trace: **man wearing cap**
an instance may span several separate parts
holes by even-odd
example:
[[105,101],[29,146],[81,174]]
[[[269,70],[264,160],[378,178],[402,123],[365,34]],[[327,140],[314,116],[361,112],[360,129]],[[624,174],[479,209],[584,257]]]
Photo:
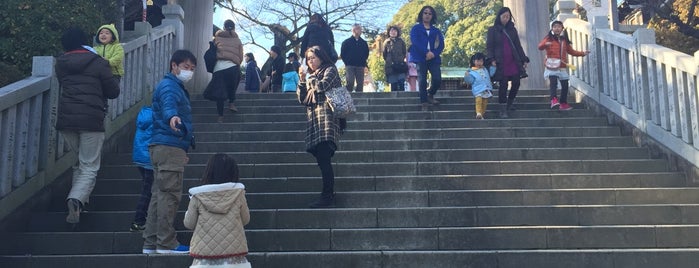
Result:
[[[367,61],[369,54],[369,50],[367,42],[361,38],[362,28],[360,24],[354,24],[352,30],[352,36],[342,42],[341,49],[341,54],[340,56],[345,65],[346,73],[347,90],[351,92],[354,91],[359,92],[363,92],[364,74],[364,70],[367,65]],[[355,87],[355,82],[356,84],[356,90]]]

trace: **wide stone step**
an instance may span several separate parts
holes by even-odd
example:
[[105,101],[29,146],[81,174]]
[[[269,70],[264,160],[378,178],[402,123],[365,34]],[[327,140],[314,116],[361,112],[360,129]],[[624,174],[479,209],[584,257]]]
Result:
[[[423,139],[480,138],[497,137],[503,139],[513,138],[558,137],[583,137],[620,136],[620,131],[618,127],[602,126],[581,127],[522,127],[500,128],[453,128],[431,129],[385,129],[347,130],[341,137],[339,146],[341,151],[343,141],[350,140],[361,140],[365,141],[376,140],[383,140],[389,137],[394,137],[398,139]],[[305,128],[295,130],[281,131],[235,131],[225,132],[219,131],[206,132],[202,130],[197,132],[197,140],[204,141],[251,141],[302,141],[305,136]]]
[[[611,136],[609,137],[544,137],[500,139],[496,138],[430,139],[373,140],[366,141],[358,140],[342,140],[342,149],[336,153],[366,150],[415,150],[446,149],[511,148],[515,149],[534,148],[576,148],[609,147],[619,148],[636,147],[632,139],[622,136]],[[305,150],[305,143],[301,140],[290,140],[288,141],[269,141],[263,142],[233,141],[197,142],[197,149],[188,153],[191,163],[198,163],[195,159],[203,156],[207,157],[213,154],[207,152],[226,152],[230,153],[239,152],[255,153],[280,152],[297,152]],[[115,164],[120,165],[130,164],[132,160],[131,153],[105,153],[102,157],[103,165]]]
[[[534,160],[486,161],[396,162],[350,163],[337,162],[332,165],[336,176],[400,176],[429,175],[475,175],[498,174],[539,174],[543,173],[556,174],[584,173],[589,172],[598,173],[602,172],[607,173],[663,172],[668,170],[667,162],[663,160],[647,159],[615,159],[613,160],[554,160],[540,161]],[[310,162],[302,163],[273,163],[239,164],[240,176],[250,178],[287,177],[311,177],[320,175],[317,164]],[[126,166],[103,166],[98,173],[98,177],[109,179],[128,177],[135,178],[141,177],[138,171],[130,165]],[[185,168],[184,177],[200,177],[205,168],[205,163],[200,164],[188,164]]]
[[[374,98],[370,97],[353,97],[354,104],[360,107],[365,106],[395,105],[406,104],[420,104],[420,100],[417,95],[414,97]],[[293,98],[252,99],[240,99],[236,98],[235,104],[242,107],[249,106],[294,106],[303,107],[297,100],[294,94]],[[445,97],[435,96],[443,104],[465,104],[467,103],[474,104],[474,96],[459,96]],[[520,103],[537,103],[542,104],[549,101],[548,93],[546,96],[540,95],[518,96],[515,103],[518,108]],[[211,106],[215,107],[215,102],[195,99],[191,102],[193,107],[204,107]],[[497,98],[489,100],[489,104],[497,104]]]
[[[379,121],[348,121],[348,133],[358,130],[408,130],[419,129],[425,131],[438,131],[445,128],[452,129],[479,129],[486,128],[491,129],[530,128],[563,128],[574,127],[577,129],[583,129],[587,127],[594,127],[607,126],[607,122],[605,118],[597,117],[580,117],[573,120],[569,118],[550,118],[543,120],[536,118],[509,119],[507,120],[475,120],[468,116],[469,119],[411,120]],[[221,131],[225,129],[229,131],[274,131],[305,130],[307,122],[305,120],[293,122],[276,122],[272,124],[268,122],[217,123],[195,123],[194,128],[198,135],[205,134],[216,131]]]
[[[226,111],[225,115],[242,116],[253,114],[257,115],[262,114],[304,114],[306,111],[305,107],[294,101],[278,103],[280,105],[270,105],[266,102],[259,105],[253,105],[249,103],[240,103],[236,100],[237,113],[233,113]],[[517,110],[512,113],[527,115],[527,111],[538,112],[546,112],[545,115],[553,116],[562,115],[572,117],[579,114],[594,114],[594,112],[586,110],[584,105],[579,103],[569,103],[574,109],[570,111],[551,110],[547,101],[543,101],[544,97],[534,99],[530,99],[525,102],[519,100],[516,105]],[[400,113],[404,112],[424,114],[426,113],[421,111],[421,104],[415,100],[407,100],[409,101],[384,103],[380,105],[368,105],[360,103],[356,105],[358,114],[365,113]],[[472,99],[464,99],[448,103],[443,103],[438,106],[434,106],[429,113],[448,112],[473,112],[475,109],[475,101]],[[206,103],[194,104],[192,111],[193,115],[208,115],[217,113],[215,105],[212,101]],[[500,108],[498,102],[490,102],[486,108],[489,111],[496,111]]]
[[[587,160],[620,159],[646,159],[650,157],[648,150],[644,148],[549,148],[545,149],[529,148],[516,149],[508,148],[484,149],[442,149],[420,150],[374,150],[338,151],[332,160],[337,163],[397,162],[428,161],[489,161],[512,160]],[[311,163],[316,160],[308,153],[301,151],[293,152],[225,152],[235,158],[238,164],[291,163]],[[191,163],[206,163],[213,153],[200,153],[198,154],[188,154]]]
[[[630,248],[626,249],[523,250],[461,250],[439,251],[394,251],[388,250],[366,251],[266,252],[251,252],[247,258],[255,268],[275,268],[279,267],[292,268],[322,267],[345,268],[365,267],[370,268],[413,268],[436,267],[453,268],[476,267],[523,268],[591,268],[614,268],[623,267],[646,268],[668,267],[679,268],[694,268],[699,261],[699,248],[663,249],[639,249]],[[190,256],[130,254],[98,254],[96,255],[71,255],[65,256],[43,255],[19,256],[0,256],[0,266],[5,267],[40,268],[48,267],[57,268],[66,268],[83,267],[87,264],[99,264],[99,268],[144,268],[187,267],[192,261]]]
[[[341,208],[438,207],[480,206],[525,206],[548,205],[631,205],[654,204],[692,204],[699,203],[699,188],[634,188],[630,189],[602,188],[590,189],[513,189],[491,190],[441,190],[419,191],[370,191],[336,192],[336,205]],[[278,193],[246,193],[249,207],[253,209],[279,209],[306,208],[310,202],[318,197],[318,192],[282,192]],[[87,209],[97,211],[134,211],[139,194],[113,194],[111,195],[95,195],[91,197]],[[49,211],[66,211],[66,205],[63,196],[56,196],[49,207]],[[188,194],[183,194],[179,209],[186,210],[188,202]],[[311,190],[320,189],[320,182],[317,187]]]
[[[499,189],[569,189],[592,188],[650,188],[681,187],[687,184],[683,173],[673,172],[650,172],[646,173],[601,173],[567,174],[471,175],[396,176],[335,177],[335,189],[339,192],[362,191],[401,191],[424,190],[476,190]],[[306,192],[317,187],[321,181],[319,177],[249,178],[243,177],[240,181],[245,184],[247,193],[280,192]],[[139,177],[134,177],[114,179],[98,179],[93,195],[107,194],[140,194],[143,180]],[[200,177],[184,178],[184,190],[200,185]]]
[[[417,250],[469,250],[594,249],[655,248],[683,247],[690,248],[699,247],[699,225],[618,225],[616,226],[521,226],[485,227],[399,228],[345,229],[301,229],[247,230],[246,235],[250,252],[261,251],[332,251]],[[38,232],[36,233],[18,233],[5,235],[10,240],[0,245],[1,254],[63,255],[84,254],[133,254],[141,252],[142,240],[140,233],[122,232]],[[179,231],[182,238],[191,237],[191,231]],[[74,243],[78,239],[83,243]]]
[[[506,226],[583,226],[606,225],[668,225],[699,224],[699,206],[695,204],[669,204],[665,205],[588,205],[492,206],[434,207],[379,208],[306,209],[251,209],[251,222],[244,227],[248,230],[263,229],[366,228],[415,228],[438,227],[483,227]],[[134,212],[116,211],[91,211],[82,215],[78,229],[82,232],[114,232],[127,231],[134,216]],[[74,227],[66,224],[54,224],[65,220],[66,212],[50,212],[35,215],[26,228],[26,232],[68,232],[75,231]],[[175,228],[183,230],[184,211],[179,211],[175,219]]]
[[[363,110],[351,116],[350,120],[353,122],[358,121],[382,121],[405,120],[442,119],[474,119],[475,113],[473,107],[466,106],[456,107],[452,110],[448,110],[440,109],[427,114],[420,111],[413,111],[415,107],[408,111],[388,112],[383,110],[370,112]],[[224,113],[224,123],[261,122],[284,122],[305,121],[306,117],[305,110],[288,110],[288,113],[247,113],[240,111],[237,113]],[[577,109],[563,112],[546,110],[520,110],[511,112],[513,117],[522,118],[567,118],[590,117],[594,116],[593,112],[583,109]],[[215,109],[204,111],[193,115],[193,122],[217,122],[218,115]],[[498,119],[497,113],[499,107],[491,107],[487,110],[486,119]]]

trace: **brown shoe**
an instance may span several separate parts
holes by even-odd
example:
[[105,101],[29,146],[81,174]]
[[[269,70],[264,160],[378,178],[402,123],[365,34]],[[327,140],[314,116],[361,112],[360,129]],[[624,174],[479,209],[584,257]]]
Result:
[[441,103],[435,99],[433,95],[428,94],[428,102],[433,105],[438,105]]
[[421,107],[421,111],[424,111],[425,112],[430,110],[431,104],[427,102],[423,103],[422,103]]
[[234,104],[232,102],[231,104],[230,102],[229,107],[228,109],[233,112],[238,112],[238,110]]

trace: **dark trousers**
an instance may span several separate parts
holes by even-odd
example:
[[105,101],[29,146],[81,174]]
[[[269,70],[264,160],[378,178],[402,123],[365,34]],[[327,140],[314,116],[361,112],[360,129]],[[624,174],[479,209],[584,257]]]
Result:
[[[425,103],[428,102],[428,94],[434,96],[439,89],[441,85],[441,71],[440,64],[432,60],[424,62],[416,62],[417,67],[419,88],[419,94],[421,103]],[[431,83],[430,88],[428,93],[427,84],[427,72],[429,71],[431,75]]]
[[330,141],[325,141],[317,145],[315,150],[313,154],[321,171],[322,178],[323,184],[321,196],[325,197],[331,197],[334,192],[334,173],[331,161],[331,159],[334,154],[334,151]]
[[397,91],[405,91],[405,80],[403,79],[399,79],[399,81],[394,83],[391,83],[391,90],[392,92]]
[[[501,104],[507,103],[508,105],[512,104],[518,92],[520,85],[520,78],[518,74],[513,76],[508,76],[503,79],[499,81],[498,96],[498,102]],[[511,82],[511,87],[508,95],[508,81]]]
[[141,194],[136,207],[136,211],[134,219],[134,223],[141,225],[145,224],[149,205],[151,198],[152,194],[151,190],[153,183],[153,169],[148,169],[141,167],[137,167],[140,173],[143,181]]
[[[213,86],[218,90],[224,90],[229,103],[233,103],[235,101],[237,88],[240,81],[240,67],[236,65],[232,67],[214,72],[209,86]],[[223,116],[223,108],[226,99],[222,98],[216,101],[217,105],[217,111],[219,116]]]
[[[560,80],[561,86],[561,94],[559,99],[559,103],[567,103],[567,97],[569,89],[569,80]],[[558,82],[558,76],[549,76],[549,80],[550,84],[549,86],[550,92],[550,98],[556,97],[557,86]]]

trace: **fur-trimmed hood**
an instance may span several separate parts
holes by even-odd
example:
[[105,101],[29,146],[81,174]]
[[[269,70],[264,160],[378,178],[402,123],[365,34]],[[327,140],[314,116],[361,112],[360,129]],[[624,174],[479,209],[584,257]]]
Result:
[[223,183],[221,184],[209,184],[191,188],[189,190],[190,198],[197,198],[207,210],[213,213],[222,214],[227,213],[235,203],[238,196],[245,194],[245,186],[241,183]]

